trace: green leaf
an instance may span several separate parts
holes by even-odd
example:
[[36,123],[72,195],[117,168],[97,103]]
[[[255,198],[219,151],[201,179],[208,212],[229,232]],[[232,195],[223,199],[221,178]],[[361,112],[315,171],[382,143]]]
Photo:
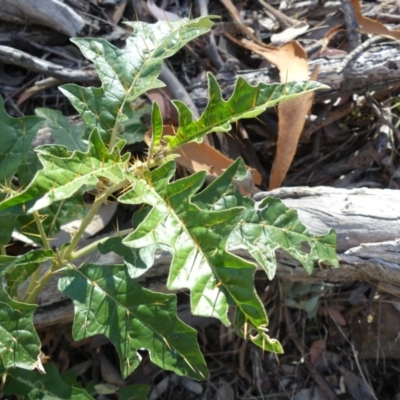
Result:
[[14,224],[17,217],[16,215],[3,215],[5,216],[0,216],[0,245],[4,246],[8,244],[10,242],[14,228]]
[[50,400],[93,400],[94,398],[87,393],[84,389],[77,388],[69,385],[62,380],[54,364],[51,363],[45,367],[46,374],[42,374],[36,371],[27,371],[19,368],[6,371],[6,380],[2,391],[6,394],[11,394],[21,396],[26,399],[39,400],[37,399]]
[[12,118],[5,111],[3,99],[0,96],[0,116],[1,134],[0,159],[0,185],[8,186],[13,176],[20,171],[23,166],[28,164],[33,151],[31,144],[40,126],[42,119],[38,117],[32,116],[20,118]]
[[87,151],[87,144],[82,139],[84,133],[86,129],[85,125],[82,123],[71,124],[68,118],[62,115],[61,111],[44,108],[37,108],[35,111],[36,114],[45,120],[45,125],[51,129],[51,133],[57,145],[63,145],[70,151],[78,150],[83,151]]
[[[79,190],[73,196],[65,200],[56,202],[40,210],[40,217],[44,230],[49,238],[59,232],[62,225],[71,221],[80,219],[84,217],[87,211],[87,208],[82,199],[83,191]],[[43,245],[37,225],[32,214],[20,214],[16,220],[14,226],[16,230],[40,245]]]
[[121,388],[116,392],[120,396],[118,400],[147,400],[149,397],[150,387],[146,385],[132,385],[122,388]]
[[139,249],[134,249],[127,246],[122,243],[123,238],[117,237],[113,237],[98,245],[98,249],[101,254],[106,254],[110,252],[113,252],[121,256],[125,265],[127,266],[129,275],[132,279],[136,279],[142,275],[153,265],[154,255],[156,248],[154,245]]
[[208,72],[209,103],[199,119],[194,120],[192,113],[187,105],[177,100],[173,101],[179,112],[179,127],[174,136],[164,136],[170,149],[174,149],[194,140],[201,141],[204,135],[213,132],[227,132],[231,130],[231,124],[241,119],[255,117],[262,113],[266,108],[275,106],[278,103],[318,89],[323,89],[328,87],[319,83],[311,81],[299,82],[292,82],[284,84],[268,84],[260,83],[256,86],[250,85],[246,80],[241,77],[237,80],[233,94],[227,101],[223,100],[221,89],[213,75]]
[[229,248],[238,247],[245,247],[252,256],[263,267],[270,280],[274,278],[277,266],[275,253],[276,249],[284,249],[303,265],[304,269],[310,274],[316,261],[327,263],[332,266],[338,266],[338,259],[335,251],[336,245],[336,234],[332,231],[320,236],[312,235],[301,222],[296,211],[288,208],[278,199],[269,197],[257,204],[251,199],[242,195],[229,181],[244,178],[244,165],[240,166],[237,160],[223,175],[214,181],[200,194],[196,196],[193,201],[201,208],[209,210],[218,210],[225,207],[235,207],[240,206],[246,209],[241,223],[237,225],[230,236],[228,244]]
[[[36,149],[43,167],[37,174],[29,186],[22,192],[0,203],[0,211],[6,210],[12,207],[25,204],[28,213],[41,209],[61,200],[71,197],[81,188],[88,190],[95,188],[100,179],[107,180],[115,183],[123,180],[130,154],[120,155],[124,142],[118,142],[111,151],[108,151],[96,130],[93,130],[89,140],[89,148],[87,152],[76,151],[70,152],[63,146],[51,145],[41,146]],[[21,213],[21,207],[14,212]]]
[[2,282],[0,285],[0,357],[5,368],[13,368],[17,367],[27,369],[32,369],[36,368],[37,359],[40,352],[40,341],[33,324],[33,315],[38,306],[34,305],[13,301],[5,291]]
[[276,262],[275,251],[280,248],[285,250],[301,263],[308,274],[312,273],[315,262],[319,261],[335,267],[339,265],[335,250],[336,244],[336,236],[335,232],[331,231],[324,235],[320,236],[315,236],[309,233],[307,229],[300,221],[296,211],[286,207],[279,199],[268,197],[263,200],[259,203],[251,216],[239,227],[234,231],[230,241],[230,245],[244,245],[257,262],[262,266],[270,279],[274,277],[276,270]]
[[23,255],[15,257],[13,256],[0,256],[0,274],[6,279],[7,285],[7,293],[12,297],[17,295],[18,288],[36,269],[40,267],[42,263],[53,258],[54,254],[52,250],[31,250],[31,251]]
[[174,173],[174,162],[169,162],[148,174],[146,179],[137,180],[131,191],[120,197],[121,202],[131,204],[148,204],[152,207],[135,231],[124,239],[123,243],[129,247],[138,248],[149,246],[156,246],[163,249],[167,248],[173,257],[167,284],[169,289],[176,290],[187,288],[191,290],[191,306],[193,314],[217,317],[225,324],[230,325],[227,315],[229,300],[238,307],[246,317],[248,323],[255,327],[265,326],[268,322],[264,308],[254,289],[253,277],[255,269],[254,265],[228,252],[226,246],[229,235],[241,220],[245,208],[239,207],[222,207],[217,211],[202,210],[190,201],[192,197],[204,183],[206,173],[197,173],[189,177],[170,183],[169,182]]
[[[97,127],[103,139],[107,144],[114,134],[121,135],[127,127],[123,125],[128,121],[138,120],[136,110],[131,109],[131,102],[149,90],[165,86],[157,77],[160,75],[163,60],[173,55],[191,40],[209,31],[212,25],[210,17],[204,17],[193,20],[183,19],[174,22],[160,21],[154,24],[149,24],[141,22],[131,22],[125,23],[134,29],[131,35],[127,40],[125,48],[119,49],[102,38],[85,38],[73,39],[74,43],[78,46],[86,58],[93,61],[102,83],[102,88],[85,88],[70,84],[64,85],[61,89],[89,127]],[[142,140],[142,136],[137,140]]]
[[137,283],[131,279],[125,266],[110,266],[89,264],[77,269],[69,268],[60,279],[58,288],[73,300],[75,308],[75,313],[73,329],[74,338],[78,340],[98,334],[105,334],[115,346],[120,357],[120,365],[123,376],[127,376],[139,365],[140,359],[137,350],[144,348],[149,351],[151,360],[162,368],[174,371],[177,375],[187,375],[197,379],[204,379],[209,375],[196,341],[196,331],[185,324],[177,318],[176,301],[175,295],[169,295],[152,292],[143,288]]
[[153,102],[152,113],[152,136],[150,146],[149,145],[148,158],[150,160],[155,156],[155,152],[160,146],[162,137],[163,127],[163,121],[159,105],[155,102]]

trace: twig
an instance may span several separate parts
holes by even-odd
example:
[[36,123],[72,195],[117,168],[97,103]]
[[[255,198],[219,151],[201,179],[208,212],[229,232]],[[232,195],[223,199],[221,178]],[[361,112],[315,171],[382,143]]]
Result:
[[344,16],[347,32],[347,36],[350,48],[352,50],[356,49],[360,43],[360,34],[357,30],[358,28],[358,24],[356,19],[355,12],[350,0],[341,0],[342,9]]
[[181,83],[167,66],[163,62],[162,72],[161,70],[160,78],[166,85],[171,92],[172,96],[177,99],[185,103],[189,108],[192,112],[195,118],[199,118],[199,113],[194,103],[186,90]]
[[369,47],[373,44],[385,40],[385,38],[380,36],[373,36],[365,41],[348,54],[339,65],[336,70],[337,73],[342,73],[344,69],[362,53]]
[[299,21],[293,18],[289,17],[280,11],[276,9],[264,0],[258,0],[258,1],[266,10],[267,14],[269,14],[273,16],[279,23],[282,29],[285,29],[299,24]]
[[[209,40],[209,42],[206,47],[206,50],[213,65],[219,70],[223,67],[224,63],[219,54],[217,46],[214,35],[212,31],[208,34]],[[197,0],[199,9],[200,11],[200,16],[204,17],[209,15],[208,8],[208,6],[209,0]]]
[[94,69],[89,71],[77,70],[71,69],[33,56],[28,53],[6,46],[0,46],[0,61],[9,64],[17,65],[28,70],[36,72],[59,79],[70,82],[82,82],[94,85],[99,84],[99,79]]

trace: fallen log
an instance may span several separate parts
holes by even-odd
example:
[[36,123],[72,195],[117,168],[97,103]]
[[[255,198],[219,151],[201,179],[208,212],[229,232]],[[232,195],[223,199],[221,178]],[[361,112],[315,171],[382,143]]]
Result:
[[[383,189],[354,189],[350,190],[325,187],[294,187],[277,189],[270,192],[260,192],[254,196],[257,201],[267,196],[279,197],[288,206],[297,210],[302,221],[313,234],[322,234],[332,227],[337,233],[337,250],[340,262],[340,268],[332,268],[328,266],[316,266],[312,275],[308,275],[300,264],[282,251],[277,251],[277,267],[276,277],[283,280],[315,282],[322,281],[339,282],[361,280],[376,283],[380,282],[385,284],[400,285],[400,191]],[[71,302],[57,290],[57,283],[55,279],[49,287],[40,294],[38,301],[40,306],[34,318],[37,329],[43,329],[51,325],[73,322],[73,308]],[[137,280],[149,289],[167,292],[165,284],[171,258],[168,253],[161,253],[157,255],[154,267]],[[89,261],[104,264],[121,263],[122,259],[114,254],[101,255],[93,253]],[[244,251],[239,250],[234,252],[253,261]]]

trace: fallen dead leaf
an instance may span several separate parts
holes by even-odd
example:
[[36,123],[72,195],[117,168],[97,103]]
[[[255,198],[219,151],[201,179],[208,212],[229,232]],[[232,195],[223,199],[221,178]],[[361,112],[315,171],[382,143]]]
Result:
[[[278,104],[279,130],[276,154],[270,178],[269,189],[270,190],[280,187],[288,171],[297,149],[298,142],[305,123],[306,117],[309,112],[313,102],[314,97],[314,93],[307,93],[297,98]],[[300,81],[309,80],[309,70],[306,52],[298,42],[294,41],[277,48],[259,43],[256,43],[246,39],[242,39],[239,43],[248,49],[262,56],[267,60],[278,67],[280,74],[280,82],[285,83],[295,81]],[[311,76],[312,81],[317,79],[319,67],[317,64]],[[239,42],[230,36],[227,36],[232,39],[237,43]]]
[[19,106],[25,101],[34,95],[46,89],[61,85],[64,81],[56,79],[56,78],[49,77],[37,82],[32,86],[24,90],[21,94],[17,101],[16,105]]
[[351,0],[352,5],[354,9],[357,22],[359,26],[359,31],[366,34],[371,34],[378,35],[389,38],[395,40],[400,40],[400,30],[390,30],[384,25],[378,21],[368,18],[362,15],[359,0]]
[[[276,154],[270,177],[269,190],[280,187],[286,176],[297,150],[298,143],[306,121],[306,117],[309,113],[313,103],[315,93],[311,92],[302,95],[297,98],[286,101],[278,105],[278,117],[279,123],[278,138]],[[316,65],[311,75],[311,80],[316,80],[319,72],[319,65]]]
[[322,40],[323,41],[323,45],[321,49],[321,52],[325,51],[328,47],[330,40],[337,34],[345,29],[344,25],[338,25],[334,26],[326,32]]
[[281,32],[271,35],[271,43],[277,46],[280,45],[287,43],[306,33],[309,28],[309,24],[304,24],[293,27],[291,27],[287,28]]
[[145,95],[152,102],[154,101],[158,103],[161,113],[163,117],[163,125],[173,125],[175,126],[179,124],[179,116],[178,112],[176,108],[173,104],[171,100],[172,100],[172,95],[167,87],[163,87],[148,91]]
[[313,341],[310,347],[309,353],[310,357],[310,361],[312,365],[315,365],[323,356],[323,354],[326,350],[326,344],[325,340],[321,339],[320,339]]
[[342,326],[346,326],[347,322],[343,316],[341,312],[344,309],[340,309],[340,307],[332,306],[321,306],[318,311],[318,315],[329,315],[338,325]]

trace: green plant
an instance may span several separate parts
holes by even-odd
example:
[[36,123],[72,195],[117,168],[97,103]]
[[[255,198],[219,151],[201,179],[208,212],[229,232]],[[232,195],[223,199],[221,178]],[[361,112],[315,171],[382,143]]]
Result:
[[[200,172],[179,180],[172,180],[175,173],[174,150],[191,141],[201,141],[205,134],[230,130],[230,124],[241,118],[255,117],[268,107],[306,92],[322,88],[322,84],[307,82],[251,86],[240,77],[230,99],[223,102],[220,88],[212,75],[208,74],[209,102],[201,117],[196,121],[185,104],[175,101],[180,117],[180,125],[174,136],[164,136],[161,113],[156,102],[152,107],[152,140],[145,161],[134,160],[124,146],[143,140],[144,129],[140,122],[141,111],[131,108],[132,102],[147,91],[164,85],[157,79],[164,59],[174,54],[189,41],[209,31],[212,25],[210,17],[171,23],[162,22],[152,25],[137,22],[128,24],[134,29],[124,49],[119,49],[104,40],[83,38],[73,40],[85,56],[94,63],[102,83],[100,88],[87,88],[67,83],[61,89],[85,121],[83,126],[71,127],[59,112],[41,109],[36,116],[13,119],[6,114],[2,102],[0,109],[3,144],[0,149],[0,177],[2,184],[0,208],[1,282],[0,287],[0,368],[5,382],[3,392],[34,398],[38,395],[66,399],[91,399],[92,394],[74,382],[67,384],[50,363],[44,376],[34,369],[43,370],[40,359],[40,341],[33,325],[36,297],[52,276],[59,276],[59,289],[72,299],[75,307],[73,337],[78,340],[97,334],[106,334],[118,352],[122,375],[126,378],[140,363],[138,349],[148,349],[153,362],[163,368],[198,379],[208,378],[207,366],[196,342],[196,332],[177,318],[176,295],[153,292],[142,287],[134,280],[152,267],[156,250],[161,249],[173,255],[166,286],[172,290],[190,289],[191,310],[194,314],[218,318],[229,326],[228,307],[236,307],[235,323],[238,333],[268,351],[282,353],[281,345],[267,334],[268,318],[254,287],[255,264],[231,253],[231,249],[239,246],[246,249],[272,279],[276,270],[275,249],[283,248],[299,261],[310,274],[317,259],[337,266],[334,231],[319,237],[311,235],[298,219],[296,212],[285,207],[278,199],[267,198],[258,204],[238,191],[233,182],[244,178],[247,170],[239,159],[221,176],[204,189],[205,173]],[[132,216],[133,229],[112,234],[80,249],[79,240],[101,206],[109,201],[141,206]],[[6,256],[6,248],[14,229],[31,237],[43,247],[20,256]],[[125,261],[122,265],[80,264],[76,261],[97,248],[103,253],[113,251],[123,256]],[[52,248],[51,238],[65,221],[75,219],[80,209],[82,222],[69,241],[58,248]],[[32,150],[31,143],[43,121],[52,128],[56,144],[44,145]],[[83,205],[83,193],[94,193],[94,201],[87,210]],[[134,398],[124,389],[119,389],[120,398]],[[139,387],[135,399],[144,396],[143,388]],[[20,285],[27,280],[27,289],[21,293]]]

